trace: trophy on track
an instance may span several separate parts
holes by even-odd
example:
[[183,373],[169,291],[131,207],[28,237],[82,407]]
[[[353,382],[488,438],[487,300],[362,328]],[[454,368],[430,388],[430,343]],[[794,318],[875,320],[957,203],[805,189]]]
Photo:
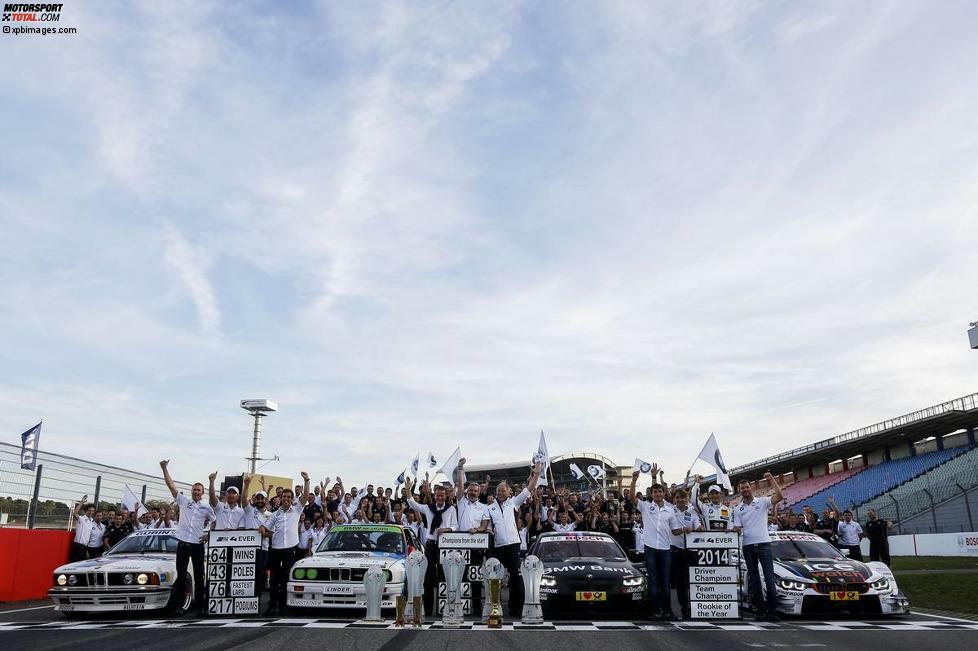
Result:
[[395,621],[394,623],[395,627],[399,628],[404,626],[406,605],[406,597],[402,594],[396,596],[395,603]]
[[447,628],[455,628],[461,626],[464,622],[464,615],[460,592],[463,575],[465,568],[465,563],[460,552],[456,550],[450,550],[442,560],[442,565],[446,587],[446,601],[443,611],[442,625]]
[[411,618],[414,628],[420,628],[424,618],[423,599],[425,574],[427,570],[428,562],[423,552],[416,550],[409,555],[407,562],[407,579],[408,601],[411,606]]
[[364,621],[375,622],[383,621],[381,608],[381,604],[384,590],[386,585],[386,574],[384,570],[379,567],[375,566],[368,569],[364,576],[364,584],[366,600],[366,615]]
[[485,599],[482,616],[482,622],[487,624],[491,628],[500,628],[502,624],[501,593],[502,579],[506,576],[506,571],[499,559],[489,558],[483,563],[483,578]]
[[521,618],[523,624],[543,624],[543,616],[540,598],[540,585],[544,572],[544,565],[537,556],[529,555],[525,559],[522,565],[522,576],[525,599]]

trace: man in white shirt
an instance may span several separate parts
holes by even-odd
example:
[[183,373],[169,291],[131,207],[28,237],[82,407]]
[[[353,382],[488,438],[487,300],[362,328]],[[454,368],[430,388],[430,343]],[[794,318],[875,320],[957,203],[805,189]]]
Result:
[[853,520],[852,512],[846,509],[843,513],[843,521],[838,523],[837,532],[839,537],[840,547],[848,549],[849,553],[849,558],[861,562],[862,558],[860,546],[861,539],[864,535],[863,530],[860,524]]
[[699,500],[699,490],[702,477],[697,475],[691,492],[690,501],[700,512],[704,528],[711,531],[728,530],[732,528],[732,511],[727,505],[723,504],[723,492],[720,486],[716,484],[711,485],[708,490],[708,501],[704,503]]
[[237,529],[241,528],[244,515],[243,510],[240,506],[240,494],[238,488],[232,485],[227,488],[224,501],[219,501],[215,488],[215,480],[218,473],[215,471],[209,475],[209,503],[216,513],[214,529],[220,530]]
[[[561,512],[558,517],[559,521],[552,524],[553,531],[560,533],[574,532],[577,526],[577,521],[571,521],[569,512],[566,510]],[[553,516],[553,510],[549,515]]]
[[[769,514],[773,504],[779,504],[782,499],[781,488],[776,479],[768,472],[763,475],[774,489],[771,497],[762,497],[754,498],[749,480],[741,479],[738,483],[738,490],[741,496],[741,503],[734,508],[733,524],[734,530],[742,533],[743,558],[746,564],[748,573],[749,593],[757,613],[757,620],[775,622],[780,620],[777,610],[777,595],[769,531],[767,527]],[[759,571],[759,563],[764,575],[766,602],[762,595]]]
[[203,484],[199,482],[193,484],[190,499],[179,491],[168,470],[168,460],[162,460],[160,464],[165,482],[179,508],[179,518],[175,537],[178,541],[176,561],[176,569],[182,591],[189,577],[187,569],[188,561],[193,563],[194,593],[194,602],[198,616],[204,616],[206,608],[204,577],[204,544],[202,540],[206,521],[215,517],[214,510],[208,503],[202,501],[204,490]]
[[100,557],[104,549],[104,540],[106,528],[100,519],[96,518],[92,520],[87,547],[87,558],[90,559]]
[[75,528],[75,534],[72,545],[70,558],[70,562],[75,562],[85,560],[88,556],[88,545],[91,534],[91,530],[96,518],[96,509],[94,504],[87,503],[88,496],[84,495],[79,502],[76,503],[74,514],[76,519]]
[[270,539],[270,547],[268,559],[271,575],[271,594],[269,607],[264,614],[274,616],[285,612],[286,608],[288,578],[295,560],[295,552],[299,542],[299,523],[310,485],[308,473],[303,471],[304,488],[301,492],[297,502],[293,502],[295,492],[285,488],[282,493],[279,508],[269,516],[266,522],[260,529],[262,535]]
[[457,494],[462,496],[457,503],[458,521],[458,530],[471,533],[487,531],[489,523],[488,507],[478,500],[482,487],[476,482],[469,482],[467,487],[463,487],[462,480],[465,458],[461,458],[457,466],[458,470],[456,474],[456,486]]
[[[242,528],[259,530],[265,523],[270,515],[266,510],[267,500],[266,491],[262,490],[256,492],[250,502],[243,507]],[[267,583],[267,561],[269,545],[269,538],[263,536],[261,548],[258,553],[258,585],[260,590],[264,589]],[[250,475],[245,478],[245,495],[247,495],[250,482]]]
[[[654,483],[649,489],[649,499],[640,502],[635,487],[640,472],[634,471],[632,477],[632,481],[629,491],[633,506],[642,515],[643,531],[644,558],[646,565],[650,596],[656,619],[673,621],[676,617],[672,610],[670,581],[671,569],[671,547],[673,536],[682,532],[682,525],[672,504],[665,501],[665,489],[660,483]],[[653,477],[657,476],[658,468],[657,464],[653,464],[651,473]]]
[[500,561],[509,574],[509,613],[514,618],[521,616],[524,597],[522,580],[520,574],[520,542],[518,517],[520,508],[536,490],[542,466],[538,463],[534,465],[526,487],[517,496],[512,496],[509,484],[504,481],[497,485],[495,495],[495,503],[489,511],[495,536],[491,555]]
[[424,521],[424,525],[421,530],[421,541],[425,546],[425,554],[428,560],[424,589],[424,607],[426,613],[433,613],[434,596],[437,589],[438,578],[440,569],[438,545],[438,538],[443,533],[457,530],[457,516],[455,508],[447,503],[445,487],[440,485],[434,488],[434,501],[433,505],[421,504],[415,501],[411,492],[412,482],[410,478],[405,478],[405,487],[401,490],[408,504]]
[[687,492],[680,487],[673,492],[674,506],[678,520],[682,526],[682,530],[679,534],[674,533],[671,543],[670,551],[671,555],[671,583],[675,588],[684,619],[689,619],[689,588],[688,565],[686,557],[686,547],[684,534],[702,530],[702,523],[694,507],[689,503]]

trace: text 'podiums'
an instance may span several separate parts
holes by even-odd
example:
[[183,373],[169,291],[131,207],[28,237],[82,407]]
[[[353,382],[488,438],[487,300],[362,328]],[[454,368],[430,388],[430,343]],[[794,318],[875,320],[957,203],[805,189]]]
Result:
[[693,532],[685,534],[688,567],[690,615],[692,619],[739,619],[740,568],[739,559],[740,534],[733,532]]
[[211,615],[257,615],[259,611],[258,568],[259,551],[261,547],[261,536],[258,530],[211,530],[209,534],[206,558],[207,562],[207,569],[206,573],[208,602],[207,613]]
[[[489,534],[484,532],[471,533],[465,532],[446,532],[439,535],[439,558],[429,561],[438,563],[440,573],[440,564],[443,557],[451,550],[459,550],[465,564],[465,568],[459,591],[464,614],[471,614],[473,610],[474,587],[482,584],[481,568],[485,553],[488,548]],[[437,614],[442,614],[448,595],[448,587],[439,573],[440,580],[438,586]]]

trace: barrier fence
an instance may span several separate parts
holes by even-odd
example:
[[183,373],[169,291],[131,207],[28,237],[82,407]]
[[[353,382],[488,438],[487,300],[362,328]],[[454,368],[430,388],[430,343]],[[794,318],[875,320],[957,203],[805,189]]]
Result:
[[[172,502],[172,497],[161,476],[156,476],[54,453],[38,450],[36,471],[25,470],[20,467],[20,446],[0,442],[0,527],[70,529],[73,525],[72,507],[86,493],[90,502],[96,504],[99,510],[117,508],[121,505],[124,487],[128,486],[141,502],[148,504]],[[176,481],[177,487],[189,493],[190,484]]]

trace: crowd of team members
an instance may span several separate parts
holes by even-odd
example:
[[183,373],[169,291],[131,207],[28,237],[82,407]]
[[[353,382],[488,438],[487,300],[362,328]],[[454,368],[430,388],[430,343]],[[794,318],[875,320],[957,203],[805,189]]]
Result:
[[[204,545],[207,529],[259,529],[263,536],[260,564],[271,576],[269,614],[284,612],[287,580],[294,561],[313,553],[331,528],[341,524],[392,523],[412,528],[431,558],[437,558],[437,538],[446,531],[490,532],[491,554],[499,559],[512,577],[518,576],[520,560],[537,536],[546,532],[592,531],[612,535],[634,560],[645,560],[654,618],[669,620],[677,618],[671,607],[671,588],[677,589],[679,604],[687,603],[683,533],[699,530],[741,530],[751,595],[761,619],[776,620],[773,571],[769,533],[780,529],[817,533],[859,560],[859,540],[867,535],[848,510],[841,512],[831,500],[819,519],[808,506],[799,514],[775,508],[781,500],[780,486],[771,474],[764,474],[772,497],[753,497],[754,482],[739,481],[736,496],[727,497],[717,484],[702,493],[699,475],[684,485],[666,486],[656,465],[651,469],[654,482],[643,495],[635,486],[639,473],[635,471],[629,488],[604,494],[598,485],[583,493],[540,483],[541,466],[534,466],[525,484],[463,482],[465,458],[460,460],[455,484],[407,480],[399,487],[366,486],[345,488],[341,477],[312,486],[308,474],[301,472],[305,484],[289,487],[260,485],[253,493],[250,475],[243,478],[242,492],[251,497],[242,502],[237,486],[229,486],[222,497],[215,488],[216,471],[210,475],[207,500],[203,483],[193,484],[189,498],[178,490],[169,473],[167,460],[160,463],[173,502],[136,508],[144,514],[124,509],[99,511],[83,497],[74,510],[77,517],[72,560],[96,557],[134,531],[147,528],[175,528],[178,541],[177,569],[182,581],[188,580],[188,560],[193,560],[195,600],[200,615],[205,601],[203,574]],[[890,563],[886,534],[892,523],[880,519],[870,510],[866,530],[870,539],[872,559]],[[510,581],[509,611],[518,617],[522,606],[522,582]],[[425,593],[426,612],[431,612],[432,596],[437,583],[435,563],[429,562]],[[760,596],[761,570],[769,596],[766,605]]]

